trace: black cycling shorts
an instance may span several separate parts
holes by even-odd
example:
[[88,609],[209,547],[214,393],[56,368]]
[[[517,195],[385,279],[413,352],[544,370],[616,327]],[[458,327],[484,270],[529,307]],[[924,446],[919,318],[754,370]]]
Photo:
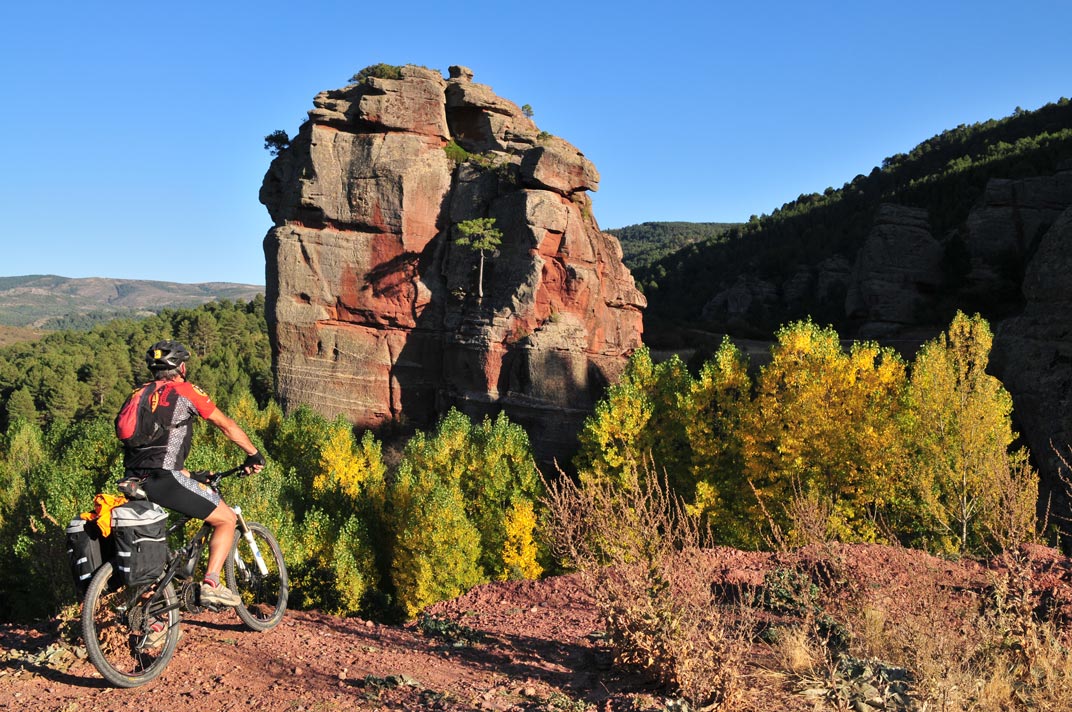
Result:
[[142,488],[150,501],[168,509],[203,520],[209,516],[222,501],[218,493],[207,486],[178,471],[160,469],[152,471],[142,482]]

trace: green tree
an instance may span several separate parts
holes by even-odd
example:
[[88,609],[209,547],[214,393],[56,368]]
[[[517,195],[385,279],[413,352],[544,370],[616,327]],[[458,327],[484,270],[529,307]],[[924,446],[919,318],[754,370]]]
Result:
[[9,428],[0,448],[0,512],[0,529],[4,526],[6,519],[10,517],[26,486],[28,473],[45,462],[46,454],[41,429],[32,421],[17,418]]
[[389,79],[398,80],[402,79],[402,67],[397,65],[392,65],[384,63],[376,63],[378,64],[368,66],[361,70],[350,78],[350,83],[368,83],[369,78]]
[[290,138],[285,130],[276,130],[264,137],[264,148],[273,156],[278,156],[281,152],[289,147],[290,143]]
[[686,501],[691,501],[693,489],[689,468],[690,455],[688,451],[684,417],[678,406],[679,396],[691,388],[691,379],[683,362],[676,355],[656,365],[648,348],[642,347],[633,353],[619,382],[611,386],[593,414],[587,418],[579,436],[579,450],[575,463],[581,481],[611,479],[622,485],[639,477],[651,466],[660,474],[665,473],[672,486]]
[[41,384],[46,416],[49,422],[68,423],[75,419],[89,399],[83,395],[89,391],[83,384],[79,382],[73,369],[67,364],[57,365],[55,370],[47,370]]
[[914,510],[905,514],[918,542],[944,553],[981,553],[986,547],[993,523],[1002,516],[1003,484],[1009,481],[1009,467],[1018,467],[1018,458],[1009,458],[1008,449],[1016,437],[1011,425],[1012,399],[998,379],[986,373],[993,337],[988,324],[979,314],[969,317],[958,311],[948,330],[921,348],[912,369],[908,392],[909,411],[906,428],[913,447],[911,461],[911,489],[908,500]]
[[481,536],[481,565],[487,578],[505,579],[523,575],[531,577],[532,572],[540,570],[534,558],[537,552],[532,528],[524,531],[525,522],[534,515],[534,504],[543,496],[543,486],[533,458],[527,433],[521,426],[510,422],[505,413],[500,413],[495,419],[487,418],[470,430],[466,452],[463,456],[467,464],[460,481],[469,519],[475,525]]
[[479,253],[478,292],[478,298],[483,299],[483,284],[485,253],[496,250],[501,245],[502,232],[495,227],[495,218],[478,218],[460,222],[456,226],[461,235],[455,239],[456,244],[467,247]]
[[85,369],[85,381],[89,387],[92,398],[91,412],[98,414],[106,414],[121,407],[121,402],[116,403],[114,398],[109,397],[118,392],[117,387],[119,383],[119,369],[116,361],[103,354],[102,356],[90,362]]
[[705,518],[718,542],[727,544],[755,546],[759,544],[753,511],[749,504],[755,500],[744,475],[742,444],[742,419],[751,402],[751,379],[749,375],[747,358],[726,337],[714,356],[702,366],[697,378],[681,396],[678,407],[683,417],[688,445],[691,456],[691,472],[695,490],[693,512]]
[[464,498],[458,482],[444,478],[434,470],[422,468],[411,459],[404,459],[388,492],[387,501],[391,528],[394,533],[392,550],[391,577],[399,607],[406,619],[412,619],[425,607],[437,601],[455,597],[487,580],[479,564],[481,549],[479,532],[466,516]]
[[33,397],[26,385],[14,390],[9,397],[5,406],[5,412],[7,423],[11,424],[20,419],[30,422],[37,422],[39,417]]

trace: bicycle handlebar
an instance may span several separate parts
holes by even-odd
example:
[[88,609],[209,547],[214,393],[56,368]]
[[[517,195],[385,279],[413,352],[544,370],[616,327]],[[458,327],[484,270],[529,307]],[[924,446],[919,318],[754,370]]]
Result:
[[243,464],[230,469],[218,472],[200,471],[191,473],[192,478],[209,486],[215,489],[223,478],[236,475],[240,477],[247,477],[250,473],[245,471]]

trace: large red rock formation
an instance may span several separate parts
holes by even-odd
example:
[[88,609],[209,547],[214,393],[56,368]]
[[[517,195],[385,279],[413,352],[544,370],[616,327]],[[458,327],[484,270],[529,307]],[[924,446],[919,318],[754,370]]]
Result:
[[[622,260],[618,240],[599,231],[587,192],[597,190],[599,177],[594,165],[568,142],[541,132],[515,104],[472,82],[469,70],[452,66],[449,81],[433,70],[406,66],[400,79],[376,79],[319,94],[297,136],[270,166],[260,194],[275,223],[265,238],[268,316],[278,395],[287,409],[304,403],[329,416],[343,414],[360,427],[375,427],[394,420],[424,427],[453,405],[475,417],[501,410],[527,427],[541,458],[569,455],[579,426],[605,384],[618,376],[629,353],[640,344],[642,298]],[[454,243],[460,221],[492,216],[503,235],[501,247],[485,261],[482,299],[478,295],[478,254]],[[451,141],[472,154],[460,164],[450,157]]]

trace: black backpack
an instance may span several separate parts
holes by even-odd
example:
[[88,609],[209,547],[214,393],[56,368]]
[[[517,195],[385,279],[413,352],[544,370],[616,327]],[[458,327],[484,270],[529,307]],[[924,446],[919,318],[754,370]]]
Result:
[[131,394],[120,410],[115,420],[116,435],[124,445],[131,448],[141,447],[157,440],[168,428],[156,414],[160,393],[165,386],[159,382],[150,382],[142,386]]

